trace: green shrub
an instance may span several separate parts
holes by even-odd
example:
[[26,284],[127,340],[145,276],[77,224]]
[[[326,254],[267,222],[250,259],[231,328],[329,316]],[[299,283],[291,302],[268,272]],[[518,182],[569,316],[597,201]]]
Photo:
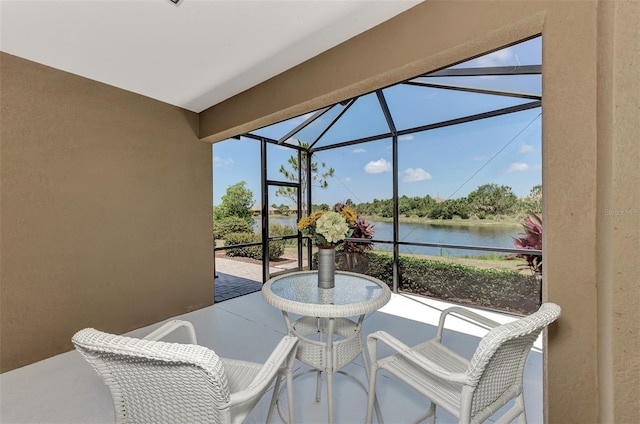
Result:
[[539,280],[534,276],[523,274],[513,270],[497,269],[482,269],[466,265],[405,257],[401,257],[399,262],[400,282],[403,289],[409,291],[452,301],[475,304],[481,306],[512,311],[527,312],[534,312],[539,305],[540,297],[540,287]]
[[[284,236],[297,235],[298,231],[296,226],[288,225],[281,224],[276,222],[269,222],[269,229],[270,237],[277,237]],[[283,242],[289,246],[297,246],[297,239],[290,239]]]
[[[226,251],[226,256],[245,257],[258,260],[262,260],[262,245],[256,246],[247,246],[228,249]],[[262,239],[259,234],[239,233],[230,233],[226,235],[225,245],[231,245],[258,242]],[[284,241],[277,241],[269,243],[269,250],[268,255],[270,260],[278,259],[284,252]]]
[[[538,278],[511,270],[499,269],[482,269],[467,265],[401,256],[399,259],[400,289],[405,291],[441,299],[521,313],[531,313],[540,306],[540,282]],[[371,253],[367,255],[368,269],[364,273],[379,279],[392,287],[392,256],[383,254]]]
[[232,233],[248,233],[253,234],[253,227],[244,219],[239,217],[233,216],[230,216],[219,219],[213,221],[213,235],[214,239],[226,239],[227,234]]
[[364,254],[366,259],[367,267],[365,270],[359,271],[365,274],[378,279],[384,282],[391,287],[393,286],[393,263],[392,256],[388,255],[380,254],[369,252]]

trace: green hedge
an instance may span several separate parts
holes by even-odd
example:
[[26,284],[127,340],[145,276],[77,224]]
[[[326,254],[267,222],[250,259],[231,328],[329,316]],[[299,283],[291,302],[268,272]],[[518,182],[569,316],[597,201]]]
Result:
[[226,239],[227,235],[231,233],[246,233],[253,234],[253,229],[252,225],[248,223],[245,219],[238,217],[233,216],[229,216],[213,221],[213,235],[214,239]]
[[[262,246],[248,246],[246,247],[241,247],[226,249],[226,256],[246,257],[258,260],[262,260]],[[248,243],[257,242],[261,240],[260,234],[246,233],[230,233],[226,235],[225,241],[225,245],[230,245]],[[283,241],[270,242],[268,255],[270,260],[278,259],[284,253],[285,245]]]
[[[451,301],[470,304],[513,312],[530,313],[538,309],[540,302],[540,281],[534,276],[511,270],[499,269],[482,269],[467,265],[401,256],[399,262],[400,290]],[[391,287],[393,283],[392,256],[369,252],[361,255],[358,271],[382,280]],[[337,268],[348,270],[345,266],[343,268],[338,260]]]

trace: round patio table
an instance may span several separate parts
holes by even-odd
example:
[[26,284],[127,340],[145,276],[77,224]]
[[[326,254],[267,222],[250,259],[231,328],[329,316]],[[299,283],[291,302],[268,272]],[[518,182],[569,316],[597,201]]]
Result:
[[[296,358],[314,369],[317,373],[316,401],[320,401],[321,373],[326,371],[327,379],[327,398],[329,422],[333,424],[333,373],[340,373],[348,376],[356,381],[366,391],[365,387],[358,379],[340,370],[361,354],[368,375],[369,370],[367,359],[363,352],[362,324],[366,314],[376,311],[390,300],[391,292],[388,286],[381,281],[367,275],[337,271],[335,277],[335,287],[331,289],[318,288],[317,271],[300,271],[286,274],[272,278],[263,285],[262,294],[266,302],[282,311],[289,334],[298,337],[299,341]],[[303,315],[292,323],[288,313]],[[380,414],[376,403],[376,413]],[[355,321],[349,317],[358,317]]]

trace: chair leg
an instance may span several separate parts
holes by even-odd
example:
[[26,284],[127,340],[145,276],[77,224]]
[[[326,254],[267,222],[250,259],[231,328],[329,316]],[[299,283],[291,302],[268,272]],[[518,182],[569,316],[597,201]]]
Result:
[[415,423],[419,423],[425,420],[426,418],[431,417],[430,424],[435,424],[435,420],[436,404],[432,402],[430,402],[430,406],[426,413],[425,413],[413,422]]
[[[369,361],[367,358],[368,355],[363,351],[361,354],[363,360],[367,381],[370,381],[370,375],[371,371],[369,363]],[[378,423],[382,423],[382,416],[378,400],[374,389],[374,401],[373,401],[377,419]],[[369,394],[369,392],[366,393]]]
[[515,403],[520,407],[522,411],[517,420],[517,424],[527,424],[527,420],[526,415],[525,406],[523,393],[521,392],[519,396],[515,399]]
[[289,424],[295,424],[295,410],[293,390],[293,377],[291,369],[289,368],[286,375],[287,383],[286,381],[287,387],[288,402],[289,416]]
[[[368,395],[367,408],[366,414],[365,423],[370,424],[372,423],[372,420],[374,405],[376,402],[376,395],[375,391],[376,383],[377,369],[373,365],[368,373],[369,381]],[[378,413],[378,423],[382,424],[383,422],[381,413]]]
[[275,409],[276,404],[278,401],[279,392],[280,388],[281,377],[279,374],[276,379],[270,404],[267,417],[266,422],[268,424],[270,423]]
[[527,422],[525,411],[524,398],[523,394],[521,392],[515,399],[513,407],[506,412],[495,421],[496,424],[507,424],[511,423],[515,419],[517,419],[518,424],[526,424]]

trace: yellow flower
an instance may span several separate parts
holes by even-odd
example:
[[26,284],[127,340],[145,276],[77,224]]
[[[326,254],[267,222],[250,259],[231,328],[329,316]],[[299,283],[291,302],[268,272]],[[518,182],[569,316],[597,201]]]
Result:
[[298,222],[297,228],[301,231],[308,227],[312,225],[322,216],[324,212],[323,211],[319,211],[311,214],[310,216],[304,217]]
[[353,225],[355,222],[357,218],[357,212],[352,208],[348,206],[344,206],[341,212],[342,217],[347,221],[349,225]]

